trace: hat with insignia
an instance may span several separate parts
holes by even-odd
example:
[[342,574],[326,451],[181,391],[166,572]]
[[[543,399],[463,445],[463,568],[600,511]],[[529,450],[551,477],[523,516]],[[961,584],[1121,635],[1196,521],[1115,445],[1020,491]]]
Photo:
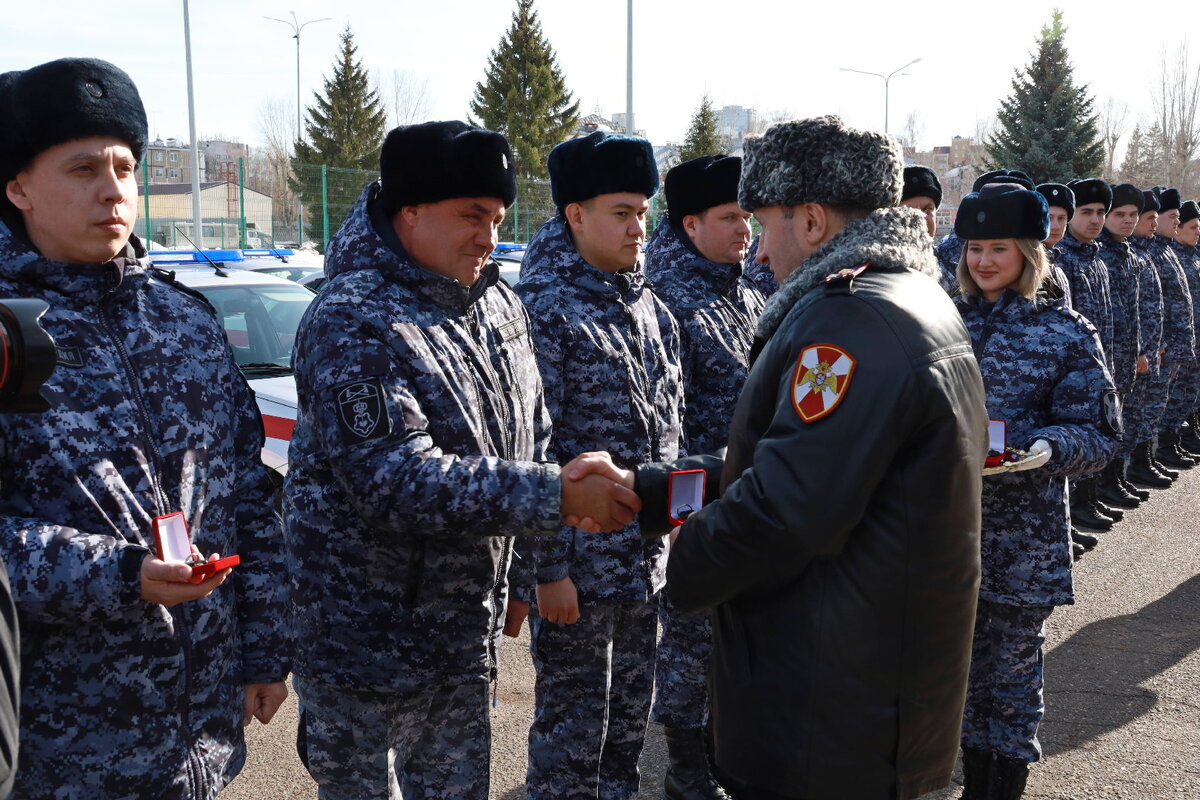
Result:
[[700,213],[710,208],[737,201],[738,186],[742,164],[741,157],[718,155],[706,155],[679,164],[667,172],[664,181],[664,189],[669,217],[672,222],[680,224],[685,216]]
[[1046,199],[1041,193],[1029,190],[1018,184],[990,183],[963,198],[957,212],[954,229],[956,235],[963,240],[1012,239],[1033,239],[1040,242],[1048,237],[1050,228],[1049,209]]
[[917,165],[905,167],[903,173],[903,188],[901,198],[901,202],[914,197],[927,197],[933,200],[935,206],[940,206],[942,199],[942,189],[936,174],[929,167]]
[[503,135],[458,121],[438,121],[397,127],[387,134],[380,153],[381,197],[386,214],[394,215],[403,207],[467,197],[488,197],[500,199],[506,207],[511,206],[516,199],[516,185],[511,150]]
[[1152,190],[1159,202],[1160,208],[1160,212],[1165,212],[1181,208],[1181,197],[1178,189],[1155,186]]
[[609,133],[598,130],[584,137],[574,139],[558,144],[549,154],[547,164],[550,177],[552,198],[557,208],[561,210],[572,203],[582,202],[603,194],[630,193],[652,197],[658,191],[659,177],[652,145],[645,138]]
[[771,206],[794,206],[809,203],[856,208],[869,211],[898,205],[903,189],[903,167],[902,148],[896,140],[886,134],[849,128],[836,115],[773,124],[761,137],[750,137],[744,144],[744,159],[738,204],[748,212]]
[[0,185],[17,176],[40,152],[70,141],[97,136],[111,136],[125,143],[139,162],[148,138],[146,113],[136,86],[125,72],[108,62],[91,58],[64,58],[20,71],[7,72],[0,76],[0,172]]
[[1139,215],[1145,211],[1145,201],[1141,190],[1129,183],[1110,185],[1112,196],[1111,208],[1114,209],[1123,206],[1132,205],[1137,207]]
[[1075,199],[1074,194],[1070,188],[1063,184],[1053,183],[1045,183],[1037,186],[1035,190],[1045,197],[1049,207],[1061,207],[1066,211],[1068,221],[1073,217],[1075,209]]
[[999,169],[985,173],[977,178],[973,185],[972,192],[979,192],[983,186],[992,183],[1003,183],[1016,184],[1028,190],[1034,190],[1034,182],[1025,172],[1018,170]]
[[1104,203],[1106,215],[1112,208],[1113,193],[1108,183],[1101,178],[1073,179],[1067,185],[1074,193],[1077,208],[1090,204],[1097,203]]
[[1194,219],[1200,218],[1200,205],[1195,201],[1186,201],[1180,205],[1180,224],[1188,222]]
[[1153,190],[1143,190],[1142,192],[1144,201],[1142,214],[1150,211],[1158,212],[1162,209],[1157,196]]

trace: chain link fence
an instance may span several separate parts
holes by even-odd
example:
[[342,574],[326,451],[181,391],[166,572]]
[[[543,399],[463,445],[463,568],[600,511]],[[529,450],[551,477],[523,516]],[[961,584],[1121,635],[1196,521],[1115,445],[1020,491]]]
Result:
[[[193,231],[192,184],[152,184],[143,173],[136,233],[153,248],[186,249],[197,247],[208,249],[249,249],[296,246],[311,242],[322,253],[365,187],[378,177],[378,172],[316,165],[296,165],[285,183],[247,179],[245,166],[240,158],[235,172],[228,169],[222,180],[201,182],[201,232]],[[507,213],[498,235],[503,242],[527,243],[540,226],[555,214],[549,180],[517,179],[517,199]],[[661,192],[651,200],[646,228],[652,233],[666,207]]]

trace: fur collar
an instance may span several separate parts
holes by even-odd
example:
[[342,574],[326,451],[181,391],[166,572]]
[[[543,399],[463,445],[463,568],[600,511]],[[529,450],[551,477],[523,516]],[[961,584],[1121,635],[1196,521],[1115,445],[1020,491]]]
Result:
[[903,207],[891,207],[873,211],[865,218],[852,222],[801,264],[785,281],[767,303],[758,325],[757,334],[760,338],[769,338],[796,303],[827,276],[845,269],[853,269],[868,261],[873,271],[914,270],[937,280],[939,268],[931,248],[923,215],[914,209]]

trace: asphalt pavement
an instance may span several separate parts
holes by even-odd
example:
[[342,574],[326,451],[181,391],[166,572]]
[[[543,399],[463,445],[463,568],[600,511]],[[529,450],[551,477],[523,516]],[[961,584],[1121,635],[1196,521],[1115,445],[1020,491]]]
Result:
[[[1040,733],[1045,758],[1033,767],[1025,797],[1034,800],[1200,800],[1200,467],[1135,510],[1075,566],[1076,605],[1057,609],[1049,619],[1046,659],[1046,717]],[[533,707],[533,676],[526,635],[505,641],[496,706],[493,710],[492,797],[501,800],[525,799],[526,738]],[[222,800],[298,800],[316,797],[316,790],[295,753],[296,702],[292,696],[270,726],[255,724],[248,730],[249,760],[241,775],[222,794]],[[660,798],[666,751],[660,729],[652,725],[641,761],[643,788],[638,798]],[[957,799],[961,790],[957,786],[927,796],[926,800]]]

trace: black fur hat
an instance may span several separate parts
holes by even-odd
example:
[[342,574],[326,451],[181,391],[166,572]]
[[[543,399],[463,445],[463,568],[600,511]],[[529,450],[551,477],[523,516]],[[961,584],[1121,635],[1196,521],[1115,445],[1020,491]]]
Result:
[[975,180],[972,191],[977,193],[986,185],[992,183],[1003,183],[1016,184],[1028,190],[1034,190],[1034,182],[1025,172],[1018,170],[1011,170],[1002,169],[984,173]]
[[1142,191],[1144,203],[1143,212],[1153,211],[1157,212],[1162,209],[1157,196],[1153,190],[1144,190]]
[[1068,184],[1075,196],[1077,208],[1087,204],[1100,203],[1105,204],[1105,214],[1112,210],[1113,193],[1107,182],[1099,178],[1071,180]]
[[572,203],[584,201],[603,194],[626,192],[652,197],[658,190],[659,178],[651,144],[645,138],[595,131],[587,136],[566,141],[558,145],[550,152],[547,163],[553,200],[559,211]]
[[929,167],[917,165],[905,167],[903,173],[904,184],[901,198],[901,202],[914,197],[930,197],[936,206],[940,206],[942,199],[942,189],[936,174]]
[[1178,189],[1157,186],[1152,189],[1160,204],[1160,212],[1164,212],[1181,208],[1181,197]]
[[1000,183],[990,183],[963,198],[957,212],[954,229],[956,235],[964,240],[1009,239],[1033,239],[1040,242],[1048,237],[1050,226],[1048,205],[1044,196],[1038,192],[1029,190],[1018,184]]
[[902,148],[896,140],[886,134],[849,128],[836,115],[780,123],[772,126],[760,137],[750,137],[744,144],[745,155],[739,192],[739,205],[748,212],[770,206],[793,206],[808,203],[850,207],[869,211],[898,205],[903,187]]
[[495,197],[511,207],[517,195],[511,151],[504,135],[455,121],[440,121],[397,127],[388,134],[381,149],[380,164],[384,210],[389,215],[395,214],[403,207],[463,197]]
[[1145,211],[1145,202],[1142,191],[1132,184],[1127,183],[1110,185],[1112,196],[1112,201],[1111,208],[1116,208],[1127,205],[1133,205],[1137,207],[1139,215]]
[[125,72],[108,62],[91,58],[64,58],[21,71],[8,72],[0,76],[0,186],[12,179],[40,153],[59,144],[94,136],[112,136],[126,143],[139,163],[148,137],[146,112],[136,87]]
[[1187,201],[1181,204],[1180,211],[1180,216],[1179,223],[1183,224],[1194,219],[1200,218],[1200,205],[1195,201]]
[[1061,207],[1066,211],[1068,221],[1073,217],[1075,209],[1075,199],[1074,194],[1070,188],[1063,184],[1053,183],[1045,183],[1037,186],[1035,190],[1045,197],[1049,207]]
[[706,155],[684,162],[667,171],[664,181],[664,189],[669,217],[675,224],[681,224],[685,216],[700,213],[715,206],[736,202],[742,163],[741,157],[718,155]]

